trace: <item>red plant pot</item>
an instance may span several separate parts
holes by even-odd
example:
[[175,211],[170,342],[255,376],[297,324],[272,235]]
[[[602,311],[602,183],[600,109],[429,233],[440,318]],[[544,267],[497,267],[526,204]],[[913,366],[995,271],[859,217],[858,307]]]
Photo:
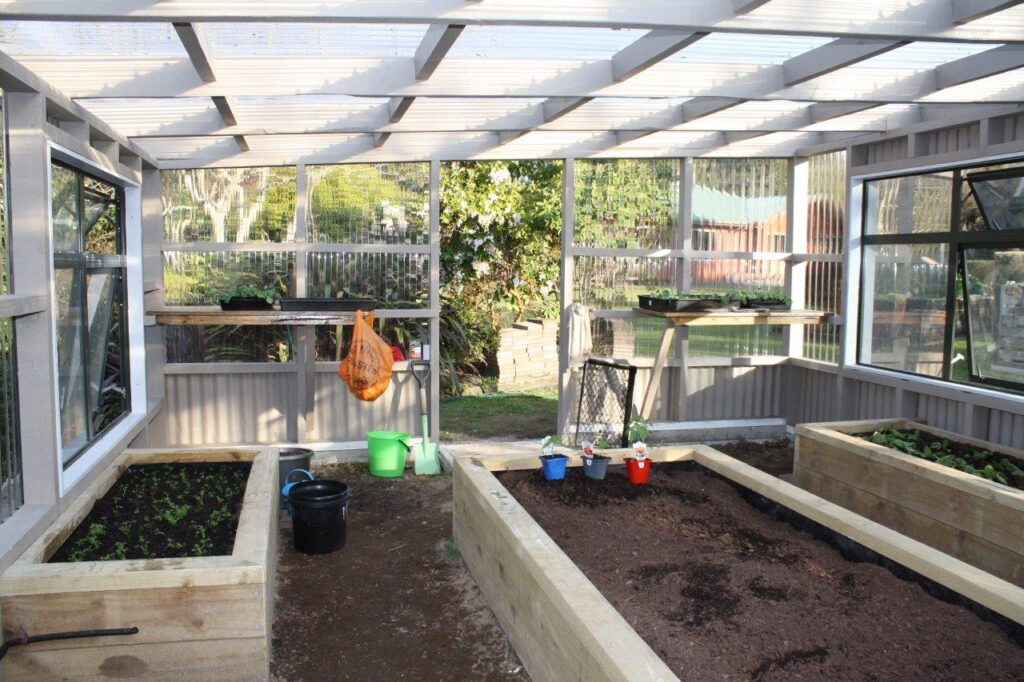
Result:
[[642,460],[638,460],[634,458],[625,458],[628,478],[630,483],[636,485],[647,484],[651,468],[651,460],[648,458]]

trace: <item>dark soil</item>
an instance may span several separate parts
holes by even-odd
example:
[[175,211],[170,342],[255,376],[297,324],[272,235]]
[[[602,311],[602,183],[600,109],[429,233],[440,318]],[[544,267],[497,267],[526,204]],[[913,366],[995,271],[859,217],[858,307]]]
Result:
[[291,521],[282,516],[273,637],[272,675],[277,680],[313,681],[320,680],[512,681],[528,679],[451,541],[452,479],[445,476],[415,477],[408,473],[401,479],[373,478],[364,473],[365,465],[338,465],[316,469],[317,476],[343,481],[350,488],[346,546],[333,554],[314,556],[300,555],[292,549]]
[[982,620],[966,608],[933,598],[915,582],[902,580],[881,565],[851,562],[829,544],[761,512],[744,500],[735,486],[691,463],[655,464],[648,487],[630,487],[622,467],[611,467],[605,482],[587,481],[577,467],[571,469],[565,482],[546,482],[538,471],[503,473],[500,480],[678,676],[685,680],[734,679],[769,680],[808,679],[865,680],[1021,680],[1024,669],[1024,651],[995,624]]
[[770,474],[778,476],[792,473],[794,466],[794,451],[792,441],[787,438],[783,438],[773,441],[757,442],[741,440],[728,443],[714,443],[711,447]]
[[197,557],[231,554],[251,463],[227,462],[203,464],[155,464],[130,466],[96,504],[80,525],[50,559],[50,563],[106,560]]

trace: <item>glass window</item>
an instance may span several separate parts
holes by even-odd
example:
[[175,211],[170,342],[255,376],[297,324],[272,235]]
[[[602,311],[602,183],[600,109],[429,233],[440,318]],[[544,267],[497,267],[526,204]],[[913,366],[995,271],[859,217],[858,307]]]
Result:
[[680,165],[677,159],[578,160],[575,165],[575,245],[589,247],[644,248],[669,248],[673,246],[673,236],[678,218],[679,174]]
[[1012,230],[1024,230],[1024,170],[1016,170],[971,176],[968,181],[988,229],[1001,231]]
[[988,383],[1024,384],[1024,248],[965,248],[963,262],[967,285],[961,288],[967,304],[967,333],[971,380]]
[[944,232],[950,229],[953,176],[952,172],[890,178],[868,182],[865,186],[865,234],[887,235]]
[[55,163],[51,169],[54,276],[56,309],[58,380],[63,461],[66,466],[87,446],[129,411],[126,341],[127,335],[122,199],[121,189],[75,170]]
[[871,245],[864,248],[864,280],[862,292],[861,362],[880,367],[930,376],[941,377],[943,373],[943,352],[946,317],[948,261],[946,244],[902,245]]

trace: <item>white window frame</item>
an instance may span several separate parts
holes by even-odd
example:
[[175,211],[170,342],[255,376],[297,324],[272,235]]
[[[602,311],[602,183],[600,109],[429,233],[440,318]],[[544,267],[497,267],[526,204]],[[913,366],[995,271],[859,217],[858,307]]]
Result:
[[921,165],[851,176],[848,187],[847,250],[844,263],[843,302],[843,346],[840,358],[845,377],[889,386],[952,400],[964,401],[974,405],[1015,412],[1024,411],[1024,396],[995,389],[906,373],[862,364],[858,359],[858,330],[863,322],[860,315],[861,276],[864,254],[862,239],[864,231],[863,198],[864,186],[867,181],[901,175],[945,171],[975,165],[985,165],[1020,159],[1022,155],[1018,152],[1001,155],[958,160],[954,162]]
[[[49,141],[48,145],[49,157],[47,166],[48,208],[49,231],[47,241],[49,252],[53,251],[52,194],[52,162],[57,161],[121,187],[124,194],[124,230],[128,333],[127,347],[131,404],[128,413],[104,434],[80,453],[74,461],[65,468],[60,449],[56,452],[59,484],[59,496],[63,497],[98,464],[136,430],[147,418],[146,372],[142,254],[141,188],[138,182],[104,168],[64,147]],[[49,262],[51,324],[53,328],[52,362],[57,366],[55,273],[52,256]],[[54,425],[58,445],[61,441],[59,393],[59,378],[55,372],[53,394],[56,419]]]

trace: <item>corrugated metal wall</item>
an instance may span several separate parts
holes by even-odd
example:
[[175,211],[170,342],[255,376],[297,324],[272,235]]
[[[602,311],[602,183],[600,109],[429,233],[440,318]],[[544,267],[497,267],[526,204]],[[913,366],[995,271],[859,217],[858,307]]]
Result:
[[310,440],[316,442],[347,442],[364,440],[366,432],[372,430],[395,430],[417,435],[421,432],[417,383],[409,371],[394,372],[392,383],[384,395],[372,402],[365,402],[355,398],[338,376],[336,365],[321,363],[316,374],[313,417],[310,425]]

